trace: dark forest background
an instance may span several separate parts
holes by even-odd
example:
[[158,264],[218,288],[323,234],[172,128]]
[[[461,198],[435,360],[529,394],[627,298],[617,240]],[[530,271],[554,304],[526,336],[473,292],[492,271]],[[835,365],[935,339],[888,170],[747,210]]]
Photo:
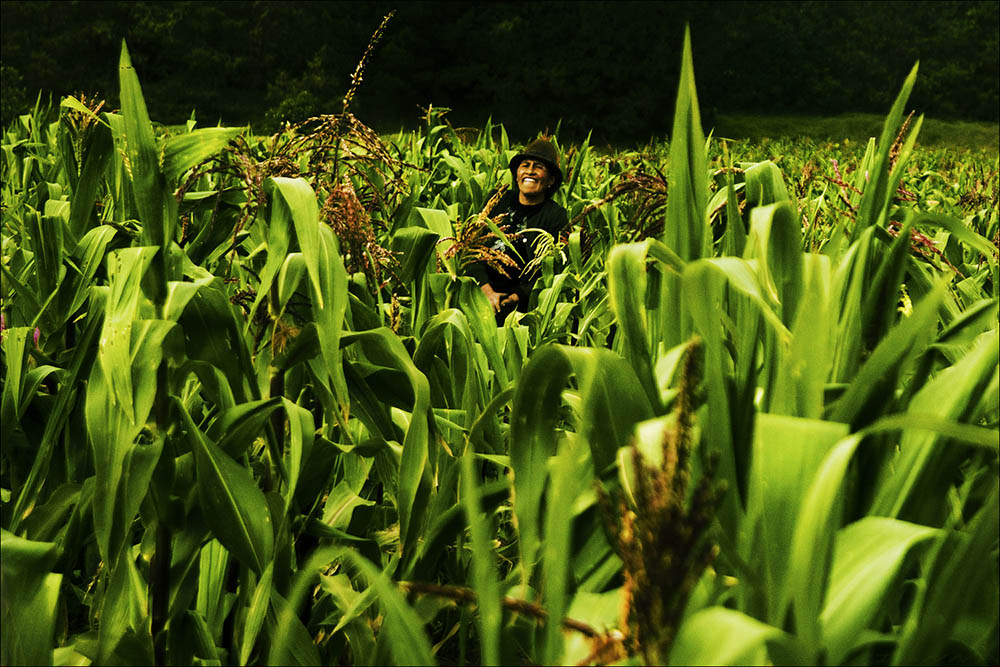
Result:
[[200,125],[251,123],[257,133],[274,131],[280,121],[339,111],[353,70],[384,13],[397,9],[373,55],[350,110],[380,132],[415,126],[427,104],[452,108],[448,117],[455,126],[481,126],[489,116],[506,126],[516,141],[562,122],[562,136],[579,138],[593,128],[596,141],[630,141],[665,135],[669,130],[685,22],[690,23],[698,92],[706,127],[711,127],[714,113],[792,113],[832,115],[847,112],[886,113],[913,63],[920,59],[920,72],[910,105],[931,118],[998,121],[1000,74],[998,2],[572,2],[490,3],[418,2],[2,2],[2,111],[4,123],[33,104],[40,89],[57,96],[75,92],[97,93],[117,106],[117,65],[122,37],[126,39],[153,118],[167,124],[181,123],[195,109]]

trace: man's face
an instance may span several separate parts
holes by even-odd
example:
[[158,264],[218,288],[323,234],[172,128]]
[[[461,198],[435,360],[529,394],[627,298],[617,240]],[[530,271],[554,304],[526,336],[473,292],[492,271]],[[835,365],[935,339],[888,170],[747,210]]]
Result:
[[518,165],[516,172],[516,181],[521,194],[530,200],[539,200],[543,199],[548,188],[553,181],[553,177],[550,173],[545,163],[539,160],[527,158]]

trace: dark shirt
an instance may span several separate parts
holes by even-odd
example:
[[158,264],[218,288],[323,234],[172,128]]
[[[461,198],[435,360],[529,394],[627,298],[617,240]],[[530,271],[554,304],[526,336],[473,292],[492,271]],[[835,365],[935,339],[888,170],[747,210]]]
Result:
[[497,238],[493,248],[503,252],[515,262],[516,266],[505,266],[509,277],[483,262],[476,263],[470,267],[469,274],[476,279],[479,285],[489,283],[495,291],[509,294],[517,292],[520,298],[519,309],[524,310],[527,306],[527,299],[534,281],[534,275],[525,275],[524,269],[534,258],[533,248],[538,232],[523,230],[530,229],[542,229],[557,238],[559,233],[569,222],[564,208],[550,199],[535,205],[520,204],[517,191],[507,191],[488,214],[492,218],[504,214],[498,223],[513,246],[513,250]]

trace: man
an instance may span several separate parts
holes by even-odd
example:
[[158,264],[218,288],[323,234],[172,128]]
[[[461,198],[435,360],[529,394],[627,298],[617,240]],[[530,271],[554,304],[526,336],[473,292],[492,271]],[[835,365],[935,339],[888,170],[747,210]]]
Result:
[[556,237],[568,221],[565,209],[550,198],[562,183],[563,178],[555,148],[549,140],[540,137],[529,144],[524,150],[513,157],[509,165],[515,187],[505,193],[489,213],[489,217],[504,216],[498,223],[506,226],[505,232],[514,248],[510,248],[498,239],[493,249],[505,253],[515,264],[507,269],[509,276],[482,262],[473,265],[468,271],[477,281],[497,315],[498,323],[509,312],[515,308],[523,312],[527,310],[528,300],[534,280],[533,276],[526,275],[525,268],[534,258],[534,242],[539,232],[524,230],[541,229]]

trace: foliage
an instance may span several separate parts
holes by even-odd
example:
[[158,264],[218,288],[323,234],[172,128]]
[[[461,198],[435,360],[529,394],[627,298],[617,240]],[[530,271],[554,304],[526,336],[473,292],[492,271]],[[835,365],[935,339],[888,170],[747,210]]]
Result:
[[[432,102],[453,108],[455,125],[481,127],[489,114],[521,142],[562,120],[561,137],[581,141],[590,131],[598,144],[636,141],[669,132],[669,114],[654,111],[671,108],[678,79],[682,26],[691,22],[695,42],[704,46],[698,63],[706,130],[716,125],[714,112],[829,115],[850,112],[880,114],[893,102],[893,87],[919,59],[924,73],[913,92],[912,105],[932,118],[999,121],[1000,10],[996,2],[911,1],[886,3],[804,1],[789,5],[754,1],[735,5],[692,2],[581,3],[577,2],[516,3],[256,2],[30,2],[10,0],[3,5],[4,98],[18,90],[7,71],[19,72],[30,103],[39,89],[59,97],[79,91],[98,92],[115,108],[118,90],[112,62],[123,37],[129,41],[150,104],[164,124],[184,123],[193,105],[204,123],[252,124],[260,133],[277,131],[278,123],[336,111],[350,83],[347,75],[379,21],[391,8],[399,12],[374,58],[378,64],[352,110],[380,132],[414,126],[416,107]],[[6,126],[26,106],[17,105],[1,117]]]
[[2,140],[2,490],[3,662],[11,664],[190,664],[673,663],[909,664],[915,661],[997,663],[998,423],[998,169],[996,157],[916,148],[922,118],[904,117],[917,68],[907,77],[878,137],[861,146],[705,140],[686,35],[671,143],[602,156],[588,143],[559,147],[567,179],[557,196],[573,223],[541,264],[527,313],[513,313],[498,327],[486,298],[460,266],[492,221],[480,214],[496,186],[508,183],[512,147],[503,125],[460,134],[431,106],[420,131],[378,136],[346,109],[260,138],[241,128],[198,128],[193,119],[176,134],[155,133],[128,49],[119,55],[120,112],[92,99],[64,96],[52,123],[41,108],[7,126]]

